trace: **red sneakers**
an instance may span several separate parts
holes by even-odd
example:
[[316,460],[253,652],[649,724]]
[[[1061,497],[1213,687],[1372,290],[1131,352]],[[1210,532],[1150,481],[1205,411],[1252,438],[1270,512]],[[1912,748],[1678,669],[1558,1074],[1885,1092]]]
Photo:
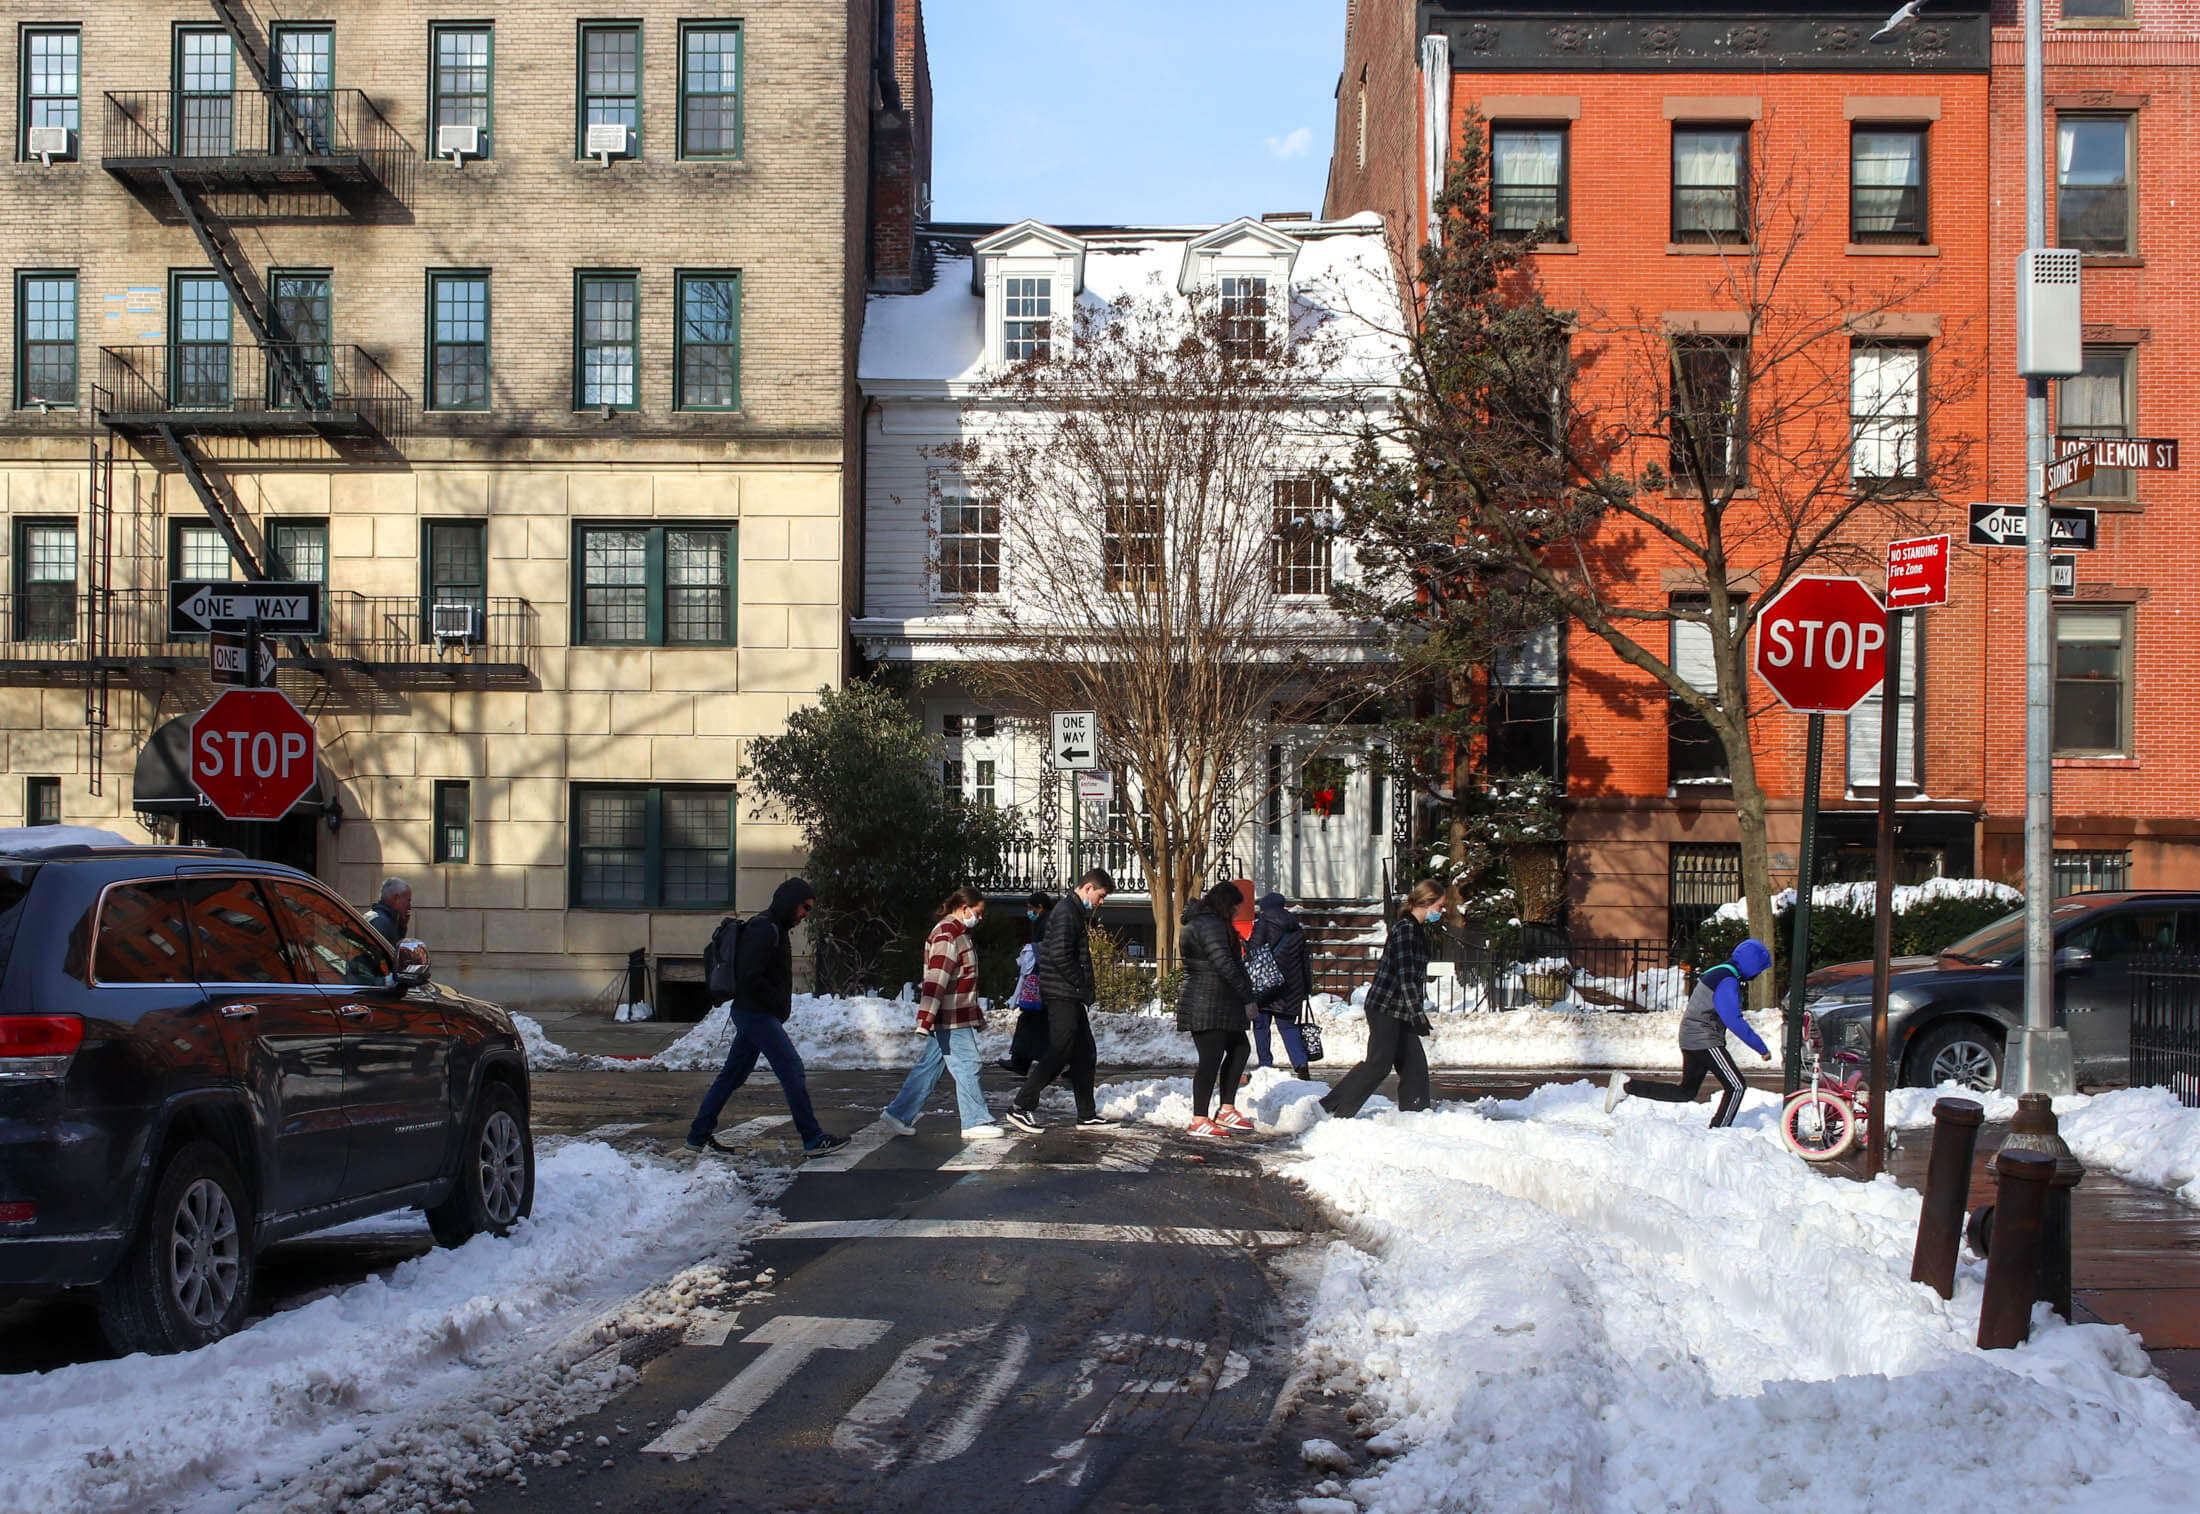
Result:
[[1252,1133],[1255,1129],[1254,1123],[1247,1119],[1234,1105],[1224,1105],[1217,1111],[1213,1122],[1224,1130],[1235,1133]]

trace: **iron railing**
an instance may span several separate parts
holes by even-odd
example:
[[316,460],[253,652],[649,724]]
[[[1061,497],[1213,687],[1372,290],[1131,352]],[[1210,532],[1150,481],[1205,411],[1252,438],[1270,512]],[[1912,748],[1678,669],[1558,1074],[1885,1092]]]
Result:
[[[1066,839],[1050,843],[1028,837],[1007,844],[993,867],[982,874],[977,885],[988,894],[1003,895],[1040,891],[1058,893],[1072,887],[1084,873],[1096,867],[1105,869],[1115,881],[1117,895],[1128,896],[1147,895],[1150,890],[1142,856],[1127,837],[1104,835],[1082,838],[1074,849]],[[1207,873],[1212,881],[1246,877],[1245,859],[1222,854],[1211,859]]]
[[[382,671],[410,671],[454,677],[522,672],[530,665],[537,645],[536,612],[530,601],[510,596],[481,599],[465,635],[433,635],[433,611],[414,595],[370,595],[336,589],[325,596],[325,630],[320,636],[278,639],[289,661],[312,669],[345,664]],[[179,667],[206,664],[204,635],[170,636],[167,623],[168,597],[165,591],[127,590],[110,594],[105,652],[94,654],[93,596],[73,591],[55,594],[36,587],[0,596],[0,665],[20,669],[52,669],[93,664]]]
[[414,408],[411,398],[365,350],[356,346],[325,343],[178,342],[159,346],[101,347],[99,384],[113,394],[110,424],[165,422],[186,430],[207,425],[248,429],[364,430],[394,441],[410,432]]
[[2133,1087],[2162,1086],[2172,1090],[2182,1105],[2200,1109],[2200,957],[2164,954],[2135,957],[2131,967],[2129,1082]]
[[1694,982],[1688,968],[1677,962],[1667,942],[1647,939],[1579,939],[1553,942],[1524,950],[1473,948],[1447,953],[1441,960],[1452,961],[1462,992],[1461,1008],[1507,1010],[1541,1008],[1562,1004],[1616,1012],[1662,1012],[1683,1010]]
[[366,178],[400,203],[409,203],[417,153],[362,91],[346,89],[266,91],[234,88],[228,91],[115,90],[106,93],[102,160],[111,171],[125,171],[138,164],[167,166],[199,179],[236,179],[246,183],[304,177],[326,183],[349,176]]

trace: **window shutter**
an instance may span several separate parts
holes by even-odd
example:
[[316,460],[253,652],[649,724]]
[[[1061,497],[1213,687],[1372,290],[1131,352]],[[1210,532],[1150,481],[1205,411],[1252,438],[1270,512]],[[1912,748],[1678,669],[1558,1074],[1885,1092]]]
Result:
[[[1847,716],[1847,785],[1852,789],[1877,789],[1880,777],[1880,743],[1883,697],[1877,690]],[[1916,761],[1917,679],[1919,639],[1914,622],[1902,644],[1897,739],[1897,786],[1914,787],[1917,782]]]

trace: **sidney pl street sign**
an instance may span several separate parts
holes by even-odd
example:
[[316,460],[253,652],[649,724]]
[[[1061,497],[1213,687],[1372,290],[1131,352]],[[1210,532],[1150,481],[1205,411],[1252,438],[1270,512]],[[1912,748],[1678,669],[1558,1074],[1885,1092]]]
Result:
[[[1982,502],[1970,504],[1968,543],[1975,546],[2024,546],[2026,542],[2026,507]],[[2050,547],[2079,550],[2094,550],[2097,544],[2097,511],[2086,507],[2053,506],[2050,510]]]
[[2043,471],[2043,491],[2051,495],[2092,479],[2096,470],[2094,458],[2091,452],[2073,452],[2048,462]]
[[2096,468],[2178,471],[2179,465],[2179,441],[2174,438],[2101,438],[2057,437],[2058,450],[2064,455],[2089,451]]
[[1886,608],[1861,580],[1843,577],[1806,577],[1795,579],[1763,607],[1756,625],[1755,670],[1787,707],[1802,713],[1845,714],[1880,687],[1885,674]]
[[323,586],[315,581],[233,583],[229,581],[172,580],[169,585],[169,634],[173,636],[202,635],[218,623],[242,624],[257,618],[264,634],[320,635],[323,630]]
[[1944,534],[1934,536],[1890,542],[1887,549],[1886,594],[1888,604],[1896,609],[1943,605],[1948,601],[1950,537]]

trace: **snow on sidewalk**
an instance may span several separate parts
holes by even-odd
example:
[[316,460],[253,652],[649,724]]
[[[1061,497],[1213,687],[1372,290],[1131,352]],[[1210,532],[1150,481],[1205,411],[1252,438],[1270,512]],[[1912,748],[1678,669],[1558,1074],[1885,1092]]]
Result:
[[[2200,1207],[2200,1109],[2184,1108],[2167,1088],[2149,1087],[2112,1090],[2098,1095],[2068,1095],[2052,1100],[2061,1135],[2081,1162],[2142,1186],[2169,1189],[2182,1202]],[[1988,1120],[2007,1121],[2016,1113],[2016,1098],[1999,1092],[1977,1093],[1949,1084],[1936,1089],[1897,1089],[1890,1097],[1895,1129],[1930,1129],[1933,1105],[1942,1097],[1968,1098],[1980,1103]]]
[[[357,1513],[443,1505],[465,1483],[510,1472],[526,1438],[611,1392],[628,1370],[596,1356],[599,1340],[562,1341],[568,1331],[647,1282],[731,1249],[761,1222],[752,1200],[725,1164],[678,1169],[628,1156],[598,1142],[574,1141],[540,1153],[534,1214],[505,1238],[482,1236],[455,1250],[439,1250],[255,1324],[205,1350],[169,1357],[138,1356],[10,1377],[0,1398],[0,1444],[6,1444],[10,1514],[83,1514],[109,1510],[326,1509],[341,1501]],[[649,1301],[669,1322],[716,1278],[708,1264],[675,1279]],[[418,1218],[394,1214],[359,1228],[404,1229]]]
[[1553,1084],[1523,1100],[1314,1125],[1288,1170],[1344,1220],[1350,1240],[1331,1244],[1304,1347],[1318,1382],[1354,1396],[1373,1414],[1375,1456],[1342,1491],[1371,1514],[1470,1509],[1740,1513],[1779,1508],[1966,1510],[2003,1506],[2018,1489],[2029,1507],[2132,1511],[2186,1509],[2200,1471],[2200,1416],[2154,1377],[2137,1338],[2116,1327],[2062,1324],[2044,1311],[2033,1342],[2010,1353],[1974,1349],[1982,1274],[1966,1267],[1951,1303],[1906,1279],[1920,1200],[1885,1177],[1867,1186],[1826,1177],[1778,1147],[1770,1100],[1758,1095],[1741,1129],[1707,1131],[1702,1108],[1629,1102],[1607,1117],[1598,1087]]

